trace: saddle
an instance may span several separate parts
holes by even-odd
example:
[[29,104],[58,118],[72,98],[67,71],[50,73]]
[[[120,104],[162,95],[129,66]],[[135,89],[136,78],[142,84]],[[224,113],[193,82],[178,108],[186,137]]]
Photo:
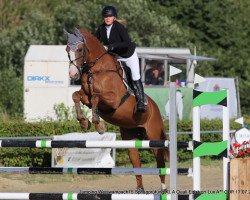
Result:
[[128,93],[132,94],[133,96],[134,94],[134,86],[132,78],[132,74],[130,69],[126,64],[125,62],[121,61],[119,61],[121,67],[123,71],[122,76],[123,82],[125,86],[127,89]]

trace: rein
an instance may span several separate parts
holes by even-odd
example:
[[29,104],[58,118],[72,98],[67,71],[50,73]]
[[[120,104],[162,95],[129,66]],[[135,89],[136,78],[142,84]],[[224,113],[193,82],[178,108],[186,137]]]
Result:
[[[93,61],[88,62],[84,62],[83,66],[85,64],[89,67],[87,68],[92,68],[96,63],[97,62],[106,54],[108,53],[106,52],[105,52],[102,54]],[[91,65],[91,66],[90,67],[90,65]]]
[[[109,69],[105,70],[105,69],[93,72],[92,73],[91,68],[95,66],[95,65],[102,57],[108,53],[107,50],[98,57],[92,61],[89,62],[85,61],[83,62],[82,66],[78,66],[73,62],[81,58],[85,58],[89,51],[87,47],[85,46],[83,55],[80,56],[73,60],[71,60],[70,54],[68,51],[68,57],[71,65],[72,63],[77,69],[79,72],[81,78],[84,73],[87,75],[87,83],[89,91],[90,96],[92,96],[92,91],[91,87],[94,74],[107,73],[111,73],[109,72],[116,73],[117,73],[121,79],[122,81],[123,79],[123,78],[119,71],[121,68],[121,66],[116,64],[115,65],[116,69],[112,70],[113,69]],[[120,102],[119,107],[125,102],[130,95],[130,93],[128,92],[126,92],[123,97],[122,97]],[[112,109],[104,111],[100,110],[99,111],[104,114],[106,114],[114,112],[114,110]]]

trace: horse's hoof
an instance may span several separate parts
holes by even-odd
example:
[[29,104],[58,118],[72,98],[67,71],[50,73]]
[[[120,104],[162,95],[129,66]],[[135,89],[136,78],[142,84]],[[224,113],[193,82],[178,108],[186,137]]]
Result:
[[91,127],[91,123],[88,119],[88,125],[87,129],[88,131]]
[[135,192],[137,193],[135,194],[145,194],[145,192],[144,188],[137,188]]
[[166,189],[161,189],[161,193],[164,194],[168,193],[168,190]]
[[83,130],[89,130],[91,127],[91,122],[88,120],[82,120],[84,121],[80,121],[80,125]]
[[99,122],[99,123],[95,125],[96,131],[100,134],[101,134],[105,133],[106,129],[105,127],[105,123],[102,121]]
[[99,123],[100,122],[100,118],[99,115],[93,115],[92,118],[92,123]]

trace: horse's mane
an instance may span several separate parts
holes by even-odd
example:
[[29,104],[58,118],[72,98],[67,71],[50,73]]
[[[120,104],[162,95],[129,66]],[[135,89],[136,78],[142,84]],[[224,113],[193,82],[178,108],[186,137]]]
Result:
[[87,45],[88,47],[88,42],[96,44],[99,46],[101,47],[99,48],[103,48],[103,46],[101,42],[91,33],[84,29],[81,29],[81,31],[85,39],[86,39]]
[[[105,54],[107,53],[103,45],[93,34],[86,30],[82,29],[81,28],[81,32],[86,41],[86,45],[90,53],[89,56],[91,56],[90,60],[94,60],[98,58],[103,55],[108,55],[110,54]],[[100,66],[98,66],[98,69],[103,68],[108,69],[108,68],[110,69],[116,66],[112,63],[116,60],[110,58],[112,58],[111,55],[108,60],[106,56],[105,64],[103,64]],[[111,61],[111,65],[110,63]],[[108,66],[107,64],[108,62]]]

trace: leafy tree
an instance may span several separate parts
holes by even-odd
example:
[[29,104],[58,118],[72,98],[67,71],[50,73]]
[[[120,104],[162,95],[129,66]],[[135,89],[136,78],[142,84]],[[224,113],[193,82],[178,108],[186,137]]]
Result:
[[166,9],[170,18],[171,19],[179,24],[184,28],[188,28],[190,31],[189,40],[197,46],[198,54],[211,56],[216,58],[217,62],[205,62],[199,63],[198,71],[200,74],[212,76],[235,77],[239,77],[241,102],[244,114],[250,112],[250,96],[246,93],[249,89],[249,81],[250,67],[249,50],[250,40],[248,36],[250,31],[250,25],[249,21],[250,13],[250,1],[237,1],[227,0],[223,1],[211,0],[198,0],[194,1],[178,0],[171,0],[167,1],[159,0],[153,0],[157,2]]
[[12,116],[16,116],[21,113],[23,109],[22,104],[23,100],[22,96],[23,86],[22,80],[16,76],[15,72],[14,72],[10,70],[4,70],[0,72],[0,86],[1,90],[0,101],[0,111],[2,112],[6,112],[12,115]]
[[[249,79],[250,71],[249,45],[250,45],[249,33],[250,1],[239,1],[227,0],[223,1],[213,0],[138,0],[137,1],[131,0],[124,1],[120,0],[87,0],[83,1],[75,0],[46,0],[42,1],[36,0],[31,1],[27,0],[0,0],[0,12],[1,16],[0,25],[0,71],[1,83],[3,86],[0,90],[0,110],[7,111],[12,114],[17,113],[22,113],[22,86],[24,57],[30,45],[41,44],[66,44],[63,34],[63,28],[70,30],[77,26],[82,27],[94,33],[97,28],[102,21],[101,12],[103,6],[108,4],[116,6],[118,10],[118,18],[124,18],[127,22],[127,28],[132,38],[137,44],[137,46],[164,47],[187,47],[191,49],[196,46],[198,55],[209,56],[217,58],[217,62],[203,62],[198,64],[197,73],[206,76],[210,76],[239,77],[241,101],[245,114],[250,110],[250,97],[248,94],[250,83]],[[11,93],[7,87],[12,89]],[[12,98],[14,93],[16,98]]]
[[53,21],[49,20],[46,16],[39,12],[37,13],[32,13],[26,23],[19,27],[17,27],[16,31],[4,32],[0,34],[0,44],[1,42],[0,56],[4,59],[0,59],[1,79],[1,83],[3,86],[0,91],[0,101],[3,107],[5,107],[1,109],[12,115],[16,113],[22,113],[23,107],[23,94],[22,90],[23,82],[23,71],[24,61],[25,55],[30,45],[39,44],[54,44],[54,37],[55,35],[53,25]]

